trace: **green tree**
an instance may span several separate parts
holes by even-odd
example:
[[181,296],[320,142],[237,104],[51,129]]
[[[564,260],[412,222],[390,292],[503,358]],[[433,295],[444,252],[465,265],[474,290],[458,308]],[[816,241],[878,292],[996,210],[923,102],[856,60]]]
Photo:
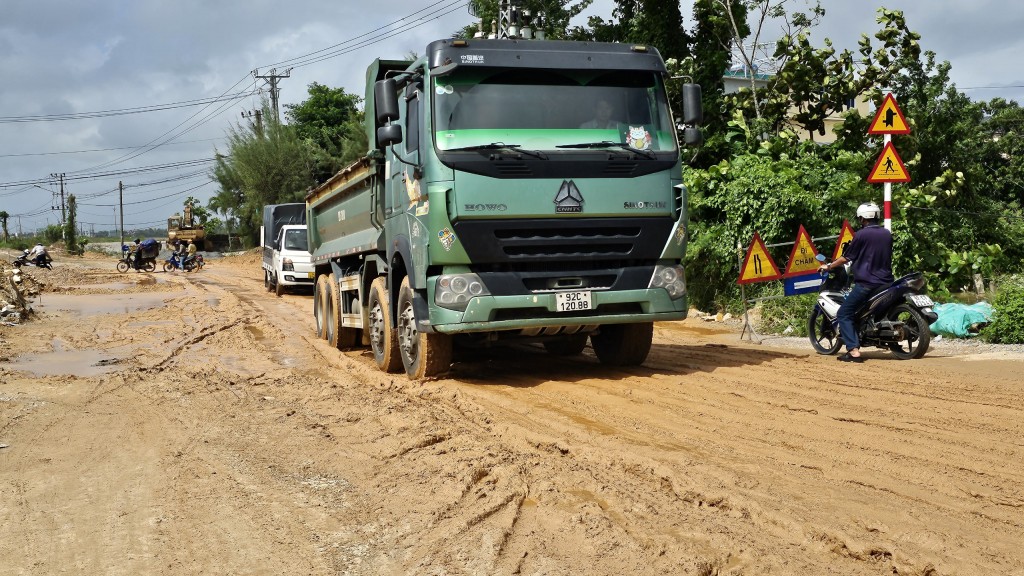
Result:
[[77,202],[76,198],[73,194],[68,197],[67,212],[67,218],[64,225],[64,240],[67,253],[76,255],[83,253],[80,248],[76,239],[77,225]]
[[[690,55],[690,42],[678,1],[668,0],[617,0],[612,14],[615,19],[607,21],[599,17],[592,17],[587,20],[592,30],[587,34],[591,40],[654,45],[664,58],[682,60]],[[577,31],[578,36],[584,35]]]
[[300,140],[292,128],[275,120],[265,104],[263,116],[264,126],[262,132],[251,124],[247,126],[237,125],[228,129],[228,155],[217,153],[210,177],[221,186],[215,196],[238,217],[240,233],[254,241],[260,227],[262,207],[269,204],[302,201],[306,190],[317,183],[312,157],[312,147]]
[[2,225],[2,230],[5,243],[9,240],[8,227],[8,220],[10,216],[8,212],[4,211],[0,211],[0,225]]
[[366,136],[361,124],[362,116],[358,108],[361,98],[347,93],[343,88],[330,88],[315,82],[308,86],[309,98],[298,104],[286,104],[286,115],[298,138],[311,148],[314,179],[324,181],[350,162],[366,153]]
[[[571,20],[592,4],[593,0],[521,0],[520,5],[524,10],[528,10],[535,15],[539,13],[544,14],[541,26],[537,28],[546,34],[547,39],[581,39],[580,36],[586,37],[590,32],[577,28],[570,29],[569,24]],[[498,0],[470,0],[471,12],[477,15],[477,21],[456,32],[456,37],[471,38],[478,32],[478,22],[483,21],[483,32],[486,37],[491,31],[493,22],[497,23],[499,15]]]

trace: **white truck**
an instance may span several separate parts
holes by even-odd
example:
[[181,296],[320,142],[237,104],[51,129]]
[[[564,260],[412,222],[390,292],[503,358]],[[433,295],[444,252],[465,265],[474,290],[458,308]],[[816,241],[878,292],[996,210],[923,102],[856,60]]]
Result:
[[308,238],[305,207],[304,203],[265,205],[261,230],[261,242],[263,250],[262,266],[264,270],[264,278],[266,290],[273,290],[279,296],[289,289],[301,286],[313,288],[315,280],[308,247]]

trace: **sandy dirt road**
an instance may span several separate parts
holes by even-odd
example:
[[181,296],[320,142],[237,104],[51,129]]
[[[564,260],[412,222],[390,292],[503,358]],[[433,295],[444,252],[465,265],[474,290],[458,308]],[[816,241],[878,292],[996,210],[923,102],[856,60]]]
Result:
[[265,291],[255,254],[213,261],[200,274],[115,274],[112,261],[85,261],[35,273],[47,286],[32,322],[0,331],[0,574],[355,574],[527,574],[560,575],[683,574],[1024,575],[1024,360],[943,356],[938,350],[920,361],[901,362],[875,351],[862,366],[848,366],[799,348],[777,348],[740,341],[737,329],[693,321],[657,325],[653,352],[644,367],[613,371],[598,364],[589,347],[580,358],[555,358],[536,348],[505,349],[455,364],[446,378],[416,383],[377,371],[367,350],[340,352],[314,338],[309,295],[276,296]]

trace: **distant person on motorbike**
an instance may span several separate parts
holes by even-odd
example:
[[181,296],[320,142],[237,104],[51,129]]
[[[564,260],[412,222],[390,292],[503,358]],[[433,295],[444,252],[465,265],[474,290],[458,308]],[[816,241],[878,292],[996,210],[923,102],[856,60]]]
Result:
[[826,272],[852,261],[853,287],[838,310],[837,317],[840,335],[847,348],[847,353],[839,356],[838,360],[846,362],[863,362],[859,347],[859,340],[855,325],[855,318],[858,311],[878,290],[890,286],[894,281],[892,270],[892,260],[893,240],[890,231],[879,224],[881,214],[878,205],[869,202],[860,205],[857,210],[857,217],[860,227],[853,239],[845,248],[842,255],[831,263],[822,265],[818,271]]
[[138,270],[141,266],[141,245],[140,247],[141,239],[135,237],[133,245],[130,246],[130,250],[133,255],[133,265],[134,269]]
[[197,247],[194,240],[191,240],[188,245],[186,255],[182,263],[183,270],[186,262],[194,261],[197,251]]
[[26,259],[32,261],[37,266],[42,266],[49,257],[46,247],[42,243],[38,243],[26,254]]

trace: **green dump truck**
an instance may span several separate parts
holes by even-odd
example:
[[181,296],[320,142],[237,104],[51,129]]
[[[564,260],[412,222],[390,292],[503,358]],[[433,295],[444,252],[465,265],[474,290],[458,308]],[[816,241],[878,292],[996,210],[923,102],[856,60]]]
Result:
[[365,112],[370,151],[305,196],[310,249],[316,277],[314,311],[318,335],[341,349],[368,344],[380,369],[422,379],[449,370],[454,345],[466,350],[508,342],[538,342],[555,355],[581,354],[589,340],[600,363],[616,366],[641,364],[650,352],[654,321],[683,319],[687,313],[686,284],[681,262],[686,248],[686,194],[681,181],[680,128],[686,144],[700,143],[700,88],[691,84],[682,86],[683,111],[674,119],[669,106],[666,67],[656,49],[636,45],[557,41],[450,39],[429,43],[425,55],[414,62],[375,60],[368,69]]

